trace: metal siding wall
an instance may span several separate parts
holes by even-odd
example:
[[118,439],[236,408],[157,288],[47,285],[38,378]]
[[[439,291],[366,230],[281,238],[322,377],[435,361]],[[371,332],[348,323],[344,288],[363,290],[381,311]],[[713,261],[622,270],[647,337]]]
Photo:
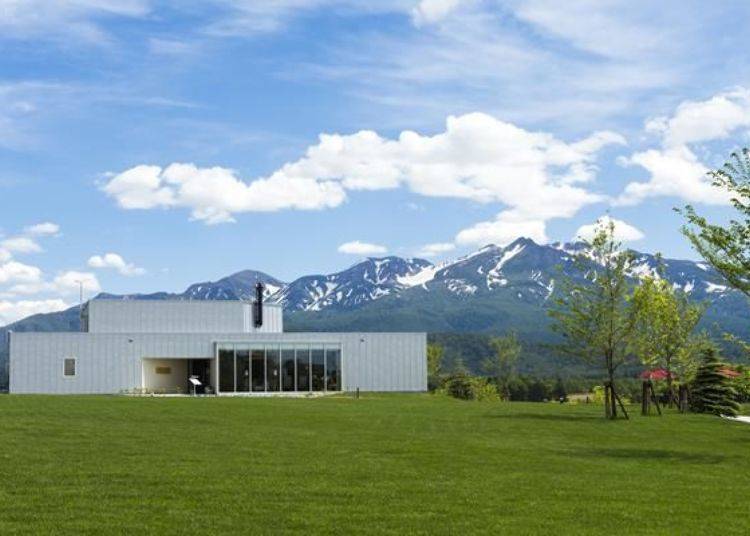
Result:
[[[343,388],[350,391],[358,387],[364,391],[425,391],[427,386],[426,369],[426,335],[422,333],[273,333],[252,335],[237,333],[182,334],[178,333],[155,334],[151,333],[128,334],[110,333],[14,333],[12,337],[10,386],[13,393],[114,393],[141,386],[142,358],[214,358],[214,342],[287,342],[338,343],[342,344]],[[63,357],[76,357],[76,378],[62,377]]]
[[272,304],[264,304],[264,325],[257,330],[252,321],[251,305],[246,302],[236,301],[188,301],[102,300],[92,300],[89,304],[89,333],[232,333],[281,332],[283,327],[282,307]]

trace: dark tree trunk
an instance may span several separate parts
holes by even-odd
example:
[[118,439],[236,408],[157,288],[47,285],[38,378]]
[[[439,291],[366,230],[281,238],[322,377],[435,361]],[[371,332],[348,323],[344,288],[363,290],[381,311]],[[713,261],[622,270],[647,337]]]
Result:
[[679,385],[679,412],[683,413],[687,412],[688,408],[688,390],[687,385]]
[[673,407],[673,403],[676,398],[674,393],[673,380],[671,369],[669,361],[666,368],[667,372],[667,389],[668,407],[671,408]]
[[612,361],[611,356],[608,360],[608,385],[610,393],[610,407],[611,409],[610,418],[615,419],[617,418],[617,401],[615,389],[614,376],[614,370],[612,366]]
[[606,381],[604,386],[605,408],[605,418],[610,419],[612,416],[611,408],[612,406],[610,399],[610,386]]
[[643,380],[642,389],[642,415],[649,415],[650,411],[650,405],[651,395],[649,382],[647,380]]

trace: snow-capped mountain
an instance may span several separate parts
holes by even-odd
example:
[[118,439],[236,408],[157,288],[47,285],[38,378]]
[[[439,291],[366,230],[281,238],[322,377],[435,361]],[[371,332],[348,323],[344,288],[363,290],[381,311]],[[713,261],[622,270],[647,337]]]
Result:
[[[574,265],[576,256],[586,252],[582,243],[540,245],[527,238],[520,238],[505,247],[489,245],[463,257],[435,264],[423,259],[397,257],[367,258],[344,270],[329,274],[307,275],[287,283],[260,271],[245,270],[217,280],[193,284],[182,293],[174,294],[162,293],[120,296],[104,294],[98,298],[117,299],[254,299],[256,282],[264,283],[266,300],[281,303],[288,312],[351,311],[388,297],[408,299],[423,292],[442,293],[459,300],[469,300],[475,296],[508,295],[517,300],[541,304],[550,298],[561,275],[576,276],[578,268]],[[712,269],[703,263],[684,260],[661,259],[664,277],[696,299],[714,301],[730,293],[721,277]],[[655,255],[633,251],[634,259],[629,271],[633,278],[657,275],[660,262]]]
[[284,283],[263,272],[252,270],[244,270],[218,280],[214,282],[197,283],[190,286],[178,297],[182,299],[209,300],[255,299],[255,286],[259,280],[264,286],[264,297],[269,298],[285,287]]
[[354,265],[346,270],[332,274],[304,276],[285,286],[269,298],[284,305],[287,310],[319,311],[325,309],[351,309],[386,296],[397,294],[408,287],[403,281],[432,266],[429,262],[421,259],[403,259],[398,257],[369,258]]
[[[256,282],[263,281],[267,301],[282,303],[287,312],[285,326],[292,330],[406,330],[451,333],[479,332],[494,333],[514,329],[527,340],[540,341],[549,336],[547,308],[562,276],[580,277],[575,257],[586,250],[581,243],[540,245],[529,239],[521,238],[506,246],[487,246],[469,255],[435,264],[422,259],[404,259],[399,257],[369,258],[337,273],[303,276],[288,284],[260,271],[245,270],[214,281],[193,284],[181,293],[165,293],[122,295],[100,294],[96,299],[254,299]],[[710,304],[700,327],[720,333],[726,331],[750,339],[750,306],[743,295],[729,288],[715,271],[703,263],[684,260],[662,259],[664,277],[695,299]],[[0,372],[6,355],[5,337],[8,330],[62,331],[79,329],[77,307],[66,311],[33,316],[0,329]],[[633,278],[656,274],[659,261],[655,255],[633,251],[635,257],[629,271]]]
[[[521,238],[504,247],[490,245],[464,257],[434,265],[425,261],[422,268],[397,278],[398,285],[394,287],[394,293],[400,293],[412,289],[430,292],[446,292],[465,299],[471,296],[498,293],[512,293],[519,299],[541,302],[546,301],[554,291],[557,280],[562,276],[574,277],[579,273],[574,260],[584,251],[581,243],[540,245],[529,239]],[[721,277],[705,264],[686,260],[660,259],[653,255],[633,251],[634,259],[629,269],[630,275],[635,279],[647,276],[659,276],[660,263],[665,278],[696,299],[715,299],[729,292]],[[371,301],[382,296],[373,295]]]

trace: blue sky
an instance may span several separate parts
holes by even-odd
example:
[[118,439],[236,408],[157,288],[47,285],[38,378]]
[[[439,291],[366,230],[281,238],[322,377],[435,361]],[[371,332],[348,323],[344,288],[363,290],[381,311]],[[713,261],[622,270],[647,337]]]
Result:
[[81,280],[88,296],[98,292],[182,291],[191,282],[217,278],[244,268],[260,269],[282,279],[341,269],[367,255],[429,256],[434,260],[458,256],[489,243],[505,243],[522,234],[541,242],[572,239],[584,227],[608,212],[632,247],[678,257],[695,257],[679,232],[680,218],[671,209],[691,202],[717,221],[729,217],[726,199],[706,183],[705,171],[721,164],[730,151],[747,143],[750,129],[750,66],[746,28],[750,7],[746,1],[703,2],[428,0],[153,1],[149,0],[0,0],[0,323],[75,303]]

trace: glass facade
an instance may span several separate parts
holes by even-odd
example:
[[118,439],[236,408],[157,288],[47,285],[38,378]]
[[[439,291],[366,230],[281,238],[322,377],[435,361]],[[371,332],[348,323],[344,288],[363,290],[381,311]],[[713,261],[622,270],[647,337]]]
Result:
[[326,391],[341,391],[341,349],[337,346],[328,346],[326,349]]
[[325,350],[323,346],[311,348],[311,385],[313,391],[325,391]]
[[279,357],[280,351],[278,347],[274,347],[268,346],[266,349],[266,389],[270,392],[276,392],[280,390],[280,372]]
[[223,346],[218,349],[219,371],[219,387],[220,391],[230,392],[235,390],[235,369],[234,349],[230,346]]
[[236,392],[250,392],[250,355],[249,350],[238,347],[235,351],[236,363]]
[[294,348],[290,346],[281,346],[282,372],[282,391],[292,392],[296,390],[296,376],[295,353]]
[[297,370],[297,391],[310,391],[310,352],[308,344],[303,346],[297,346],[295,350],[296,354]]
[[340,391],[342,387],[341,348],[339,344],[237,344],[219,344],[217,352],[219,367],[219,389],[221,393],[272,392],[280,392]]
[[265,391],[265,352],[263,347],[254,347],[251,352],[252,376],[252,392],[261,392]]

